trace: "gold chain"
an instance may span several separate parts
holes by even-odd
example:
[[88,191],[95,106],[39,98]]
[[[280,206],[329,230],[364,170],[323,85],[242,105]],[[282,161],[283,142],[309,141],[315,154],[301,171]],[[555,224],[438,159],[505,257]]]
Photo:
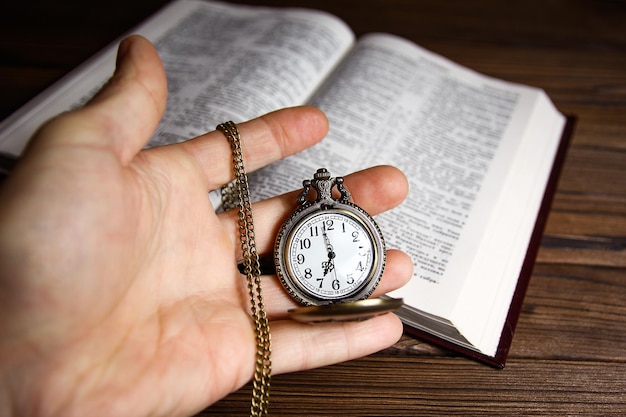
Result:
[[232,150],[235,179],[230,186],[230,198],[236,190],[236,198],[228,203],[232,206],[238,206],[238,220],[244,268],[247,281],[256,336],[256,358],[250,414],[252,416],[266,416],[268,412],[271,375],[271,342],[269,325],[264,305],[261,288],[259,255],[256,248],[248,178],[244,167],[243,156],[240,140],[240,134],[234,122],[228,121],[217,126],[218,130],[222,131],[229,141]]

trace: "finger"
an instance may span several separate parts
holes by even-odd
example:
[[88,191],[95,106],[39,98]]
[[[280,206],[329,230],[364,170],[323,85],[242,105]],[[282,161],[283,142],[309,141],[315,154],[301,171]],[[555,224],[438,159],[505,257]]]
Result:
[[[371,168],[346,176],[344,184],[351,192],[354,202],[373,216],[388,210],[398,205],[405,199],[408,192],[408,182],[404,174],[396,168],[389,166],[380,166]],[[253,204],[253,210],[256,244],[257,249],[260,254],[267,254],[271,252],[275,237],[281,224],[296,208],[296,198],[300,190]],[[231,236],[238,236],[237,214],[235,210],[220,214]],[[241,253],[237,253],[237,259],[241,260]]]
[[402,336],[402,325],[398,317],[393,314],[386,314],[360,322],[337,323],[310,325],[288,320],[271,323],[272,345],[272,372],[276,374],[310,369],[341,362],[371,354],[393,345]]
[[165,105],[167,92],[165,73],[160,59],[154,47],[146,39],[139,36],[132,36],[120,42],[116,69],[114,75],[98,94],[82,108],[62,115],[50,121],[37,133],[33,142],[33,147],[44,147],[64,145],[85,145],[90,147],[111,149],[124,165],[128,163],[150,138],[162,115]]
[[[409,281],[413,272],[413,263],[409,256],[404,252],[397,250],[389,250],[387,253],[387,263],[381,281],[371,297],[378,297],[401,287]],[[262,289],[264,296],[267,313],[271,320],[282,319],[286,318],[288,310],[293,308],[302,307],[287,292],[275,275],[262,277]]]
[[[319,109],[311,107],[294,107],[270,113],[253,120],[237,125],[240,134],[246,172],[251,172],[280,159],[298,152],[318,142],[326,135],[328,128],[328,122],[324,114]],[[232,155],[230,144],[222,132],[214,131],[191,140],[170,146],[183,149],[186,154],[195,160],[197,164],[205,174],[207,179],[208,189],[215,189],[228,182],[233,178]]]

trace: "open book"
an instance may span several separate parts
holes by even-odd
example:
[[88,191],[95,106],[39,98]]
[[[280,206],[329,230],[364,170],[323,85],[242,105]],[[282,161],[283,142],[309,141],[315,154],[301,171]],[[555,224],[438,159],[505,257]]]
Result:
[[[131,32],[143,34],[157,46],[167,70],[169,94],[166,113],[148,146],[181,141],[211,130],[226,120],[241,122],[280,108],[308,103],[324,109],[331,123],[328,138],[312,148],[251,175],[251,187],[255,200],[296,189],[321,166],[340,176],[372,165],[387,164],[398,166],[410,179],[410,195],[403,205],[376,218],[390,246],[405,250],[413,257],[416,274],[408,285],[390,295],[403,298],[406,304],[398,311],[407,331],[495,366],[503,366],[528,280],[558,167],[567,137],[567,119],[556,110],[543,91],[486,77],[390,34],[370,34],[356,41],[350,29],[334,16],[311,10],[249,7],[193,0],[180,0],[172,3]],[[37,127],[51,116],[84,103],[112,74],[118,40],[27,104],[0,125],[0,150],[18,156]]]

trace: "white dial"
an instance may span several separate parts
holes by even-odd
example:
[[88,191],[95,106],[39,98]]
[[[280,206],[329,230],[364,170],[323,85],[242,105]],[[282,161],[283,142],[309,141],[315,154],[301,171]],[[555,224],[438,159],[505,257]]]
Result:
[[371,233],[363,223],[348,211],[337,209],[331,209],[316,212],[302,219],[294,227],[288,237],[285,251],[288,272],[297,286],[303,291],[315,297],[326,300],[343,299],[358,291],[371,280],[376,256],[376,249]]
[[[375,220],[361,208],[349,201],[350,193],[343,185],[343,177],[332,178],[326,169],[321,168],[316,173],[313,180],[303,180],[303,189],[297,199],[299,206],[283,224],[277,236],[274,249],[274,259],[277,275],[286,290],[300,303],[311,306],[322,306],[339,303],[347,303],[363,300],[370,296],[380,281],[385,265],[386,258],[384,240]],[[309,193],[312,187],[316,190],[315,199],[311,199]]]

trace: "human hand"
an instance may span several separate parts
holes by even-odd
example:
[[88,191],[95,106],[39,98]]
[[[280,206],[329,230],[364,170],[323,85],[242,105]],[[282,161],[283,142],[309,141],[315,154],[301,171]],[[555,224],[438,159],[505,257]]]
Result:
[[[215,214],[206,194],[232,179],[231,149],[222,132],[211,132],[184,143],[141,151],[159,120],[165,104],[166,90],[163,68],[153,47],[144,38],[132,37],[121,43],[117,70],[111,81],[87,106],[49,121],[35,136],[19,163],[0,189],[0,415],[168,415],[187,415],[198,411],[245,384],[254,372],[255,343],[245,279],[238,273],[237,262],[241,260],[236,213]],[[387,347],[400,338],[402,327],[397,317],[389,313],[363,322],[311,326],[287,320],[284,312],[295,305],[274,276],[265,276],[262,281],[266,308],[271,321],[273,373],[298,371],[359,357]],[[325,135],[328,123],[320,111],[307,107],[282,110],[239,125],[246,166],[251,171],[310,146]],[[345,177],[356,203],[375,215],[398,204],[407,194],[406,178],[391,167],[379,167]],[[253,206],[258,252],[269,253],[280,222],[293,209],[296,193],[259,202]],[[380,295],[402,285],[412,274],[412,262],[403,252],[389,250],[386,271],[376,294]]]

